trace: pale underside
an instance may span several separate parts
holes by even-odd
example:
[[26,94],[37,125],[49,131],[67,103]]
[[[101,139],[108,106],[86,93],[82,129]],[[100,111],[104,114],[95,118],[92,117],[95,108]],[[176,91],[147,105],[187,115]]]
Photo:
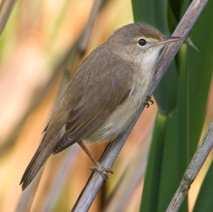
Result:
[[22,188],[25,189],[33,179],[49,156],[54,153],[58,153],[73,144],[80,141],[85,140],[92,142],[106,140],[110,141],[119,135],[126,127],[141,104],[146,98],[146,91],[152,79],[155,65],[162,47],[149,48],[138,46],[136,39],[145,33],[149,37],[154,37],[150,35],[159,35],[158,31],[151,29],[139,24],[133,24],[126,27],[122,28],[116,33],[105,43],[92,52],[81,64],[76,74],[70,82],[58,102],[47,126],[44,131],[44,135],[42,141],[32,159],[28,165],[21,180]]
[[[123,132],[131,121],[134,115],[139,108],[142,102],[145,102],[146,98],[145,94],[150,82],[152,78],[156,62],[160,52],[161,48],[157,51],[150,52],[150,56],[144,59],[140,55],[136,58],[134,58],[134,64],[137,64],[134,69],[133,74],[133,79],[131,90],[128,96],[124,102],[120,105],[117,108],[109,117],[103,124],[101,127],[96,130],[93,134],[86,138],[83,138],[88,142],[112,141],[115,138],[122,132]],[[143,59],[143,66],[140,65],[142,61]]]

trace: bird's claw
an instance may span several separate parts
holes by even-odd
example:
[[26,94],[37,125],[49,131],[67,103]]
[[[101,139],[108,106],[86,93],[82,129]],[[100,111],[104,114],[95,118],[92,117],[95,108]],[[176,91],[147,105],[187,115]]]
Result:
[[108,169],[104,167],[99,163],[98,162],[95,166],[90,168],[92,171],[95,171],[102,175],[102,176],[107,177],[108,177],[109,174],[113,174],[113,171],[110,169]]
[[151,96],[147,96],[146,99],[145,104],[144,104],[146,108],[149,108],[149,106],[154,104],[154,101],[153,101]]

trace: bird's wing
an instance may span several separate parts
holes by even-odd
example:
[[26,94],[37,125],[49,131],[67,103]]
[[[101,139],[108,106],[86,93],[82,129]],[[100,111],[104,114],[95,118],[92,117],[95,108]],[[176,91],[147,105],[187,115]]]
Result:
[[[122,59],[115,55],[112,55],[101,47],[96,50],[81,64],[78,71],[59,100],[57,106],[53,112],[47,127],[45,129],[43,139],[37,150],[26,169],[20,183],[22,184],[22,188],[25,189],[35,176],[49,156],[53,153],[57,153],[77,141],[90,135],[104,123],[107,118],[125,99],[128,96],[132,86],[132,75],[133,67]],[[70,139],[69,140],[61,139],[61,134],[67,135]]]
[[92,53],[81,65],[79,70],[66,91],[64,98],[64,103],[66,100],[62,113],[66,110],[69,111],[65,125],[66,126],[65,135],[64,137],[69,137],[69,139],[61,140],[56,146],[54,152],[59,152],[73,143],[89,136],[99,128],[119,105],[127,98],[132,87],[133,66],[118,56],[113,54],[109,51],[101,47]]

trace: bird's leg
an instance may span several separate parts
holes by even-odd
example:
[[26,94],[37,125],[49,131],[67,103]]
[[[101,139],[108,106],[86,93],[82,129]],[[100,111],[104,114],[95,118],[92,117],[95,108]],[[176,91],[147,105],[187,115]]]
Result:
[[151,96],[147,96],[145,102],[145,104],[144,104],[147,109],[150,105],[154,104],[154,101],[153,101]]
[[113,174],[113,172],[109,169],[103,167],[93,156],[90,152],[86,145],[85,145],[83,141],[82,141],[78,142],[78,143],[82,149],[87,155],[94,164],[95,166],[90,169],[95,170],[101,174],[105,176],[107,176],[109,174]]

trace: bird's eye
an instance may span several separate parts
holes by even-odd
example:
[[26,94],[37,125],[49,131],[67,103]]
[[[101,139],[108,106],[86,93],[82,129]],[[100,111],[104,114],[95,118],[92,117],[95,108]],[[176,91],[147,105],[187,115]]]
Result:
[[147,42],[145,39],[142,38],[138,40],[138,44],[141,46],[145,46]]

